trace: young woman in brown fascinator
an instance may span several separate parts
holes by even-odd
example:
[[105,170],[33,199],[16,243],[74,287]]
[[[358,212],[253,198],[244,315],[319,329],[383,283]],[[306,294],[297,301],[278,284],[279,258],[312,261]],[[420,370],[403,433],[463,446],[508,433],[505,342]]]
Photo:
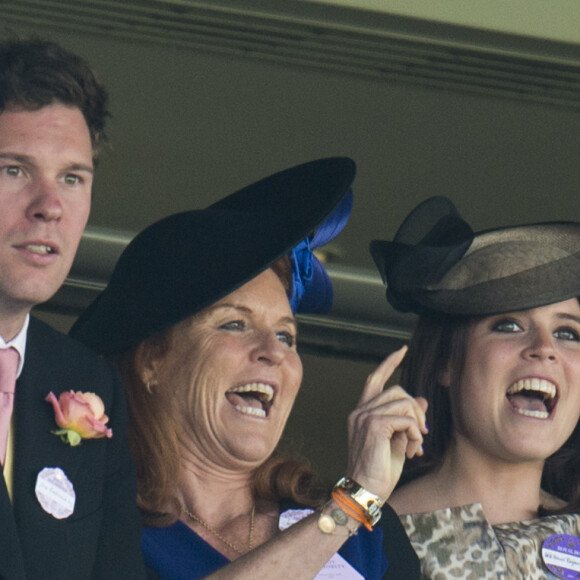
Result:
[[449,200],[439,197],[426,200],[407,217],[392,242],[374,241],[370,250],[386,283],[388,301],[398,310],[420,314],[404,366],[402,385],[412,395],[425,397],[429,403],[427,416],[430,432],[424,443],[424,455],[407,464],[401,485],[388,500],[397,512],[420,559],[422,578],[577,578],[580,559],[580,427],[580,224],[574,222],[522,225],[474,233]]

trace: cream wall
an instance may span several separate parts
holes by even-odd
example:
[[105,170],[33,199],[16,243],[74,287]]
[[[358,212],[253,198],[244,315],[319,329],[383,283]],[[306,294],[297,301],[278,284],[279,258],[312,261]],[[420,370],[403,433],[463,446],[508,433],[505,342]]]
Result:
[[291,0],[296,2],[326,4],[395,15],[404,16],[475,28],[565,42],[580,43],[580,2],[575,0],[420,0]]

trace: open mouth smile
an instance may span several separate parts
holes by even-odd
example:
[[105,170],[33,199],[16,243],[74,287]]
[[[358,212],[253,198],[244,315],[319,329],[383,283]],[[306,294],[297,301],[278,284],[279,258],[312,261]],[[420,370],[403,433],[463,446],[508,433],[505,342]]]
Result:
[[508,400],[513,410],[518,414],[539,419],[548,419],[556,405],[557,399],[557,389],[554,383],[548,380],[534,377],[518,380],[509,387],[506,394]]
[[54,248],[50,246],[43,244],[28,244],[24,248],[32,252],[40,254],[55,254],[56,252]]
[[274,390],[272,386],[266,383],[254,382],[234,387],[226,393],[226,398],[239,412],[250,415],[263,418],[267,417],[274,398]]

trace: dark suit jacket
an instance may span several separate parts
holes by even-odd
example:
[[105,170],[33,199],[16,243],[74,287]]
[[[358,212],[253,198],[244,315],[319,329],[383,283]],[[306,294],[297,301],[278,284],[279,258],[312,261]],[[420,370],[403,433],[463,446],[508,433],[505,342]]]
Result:
[[[16,388],[14,415],[14,443],[13,506],[7,495],[4,479],[0,476],[0,578],[8,580],[48,580],[133,579],[145,577],[140,550],[141,525],[136,505],[136,481],[125,434],[127,415],[122,387],[116,372],[90,350],[39,321],[31,318],[28,334],[24,368]],[[111,439],[84,440],[78,447],[72,447],[50,432],[57,428],[52,407],[44,399],[51,390],[58,396],[67,390],[95,392],[103,399],[113,434]],[[45,467],[60,467],[73,485],[77,497],[73,514],[69,518],[59,520],[43,510],[34,493],[38,473]]]

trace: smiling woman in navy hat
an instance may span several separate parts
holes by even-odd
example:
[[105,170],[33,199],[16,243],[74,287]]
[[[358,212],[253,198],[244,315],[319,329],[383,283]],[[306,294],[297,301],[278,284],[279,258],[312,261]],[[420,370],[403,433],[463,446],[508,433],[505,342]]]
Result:
[[580,224],[571,221],[506,227],[474,233],[449,200],[438,196],[422,203],[407,217],[392,242],[374,241],[370,249],[387,285],[387,299],[396,309],[421,315],[403,369],[402,385],[412,394],[425,397],[429,403],[427,415],[430,431],[424,445],[424,455],[407,464],[403,484],[389,500],[399,513],[420,560],[423,578],[533,579],[578,578],[580,556],[580,303]]
[[352,200],[350,189],[355,173],[354,162],[341,157],[315,161],[277,173],[235,193],[204,210],[189,211],[160,220],[139,234],[122,254],[106,290],[80,318],[71,333],[113,360],[121,371],[126,387],[131,415],[130,438],[139,476],[139,502],[146,526],[142,544],[147,564],[162,578],[194,580],[217,571],[215,577],[313,579],[323,568],[335,578],[412,578],[418,575],[418,561],[395,514],[384,504],[399,477],[405,457],[420,453],[424,423],[424,405],[396,387],[383,392],[384,384],[401,360],[403,352],[393,353],[369,379],[358,406],[349,419],[349,465],[332,492],[321,495],[312,472],[303,462],[284,458],[275,451],[301,383],[302,367],[297,351],[296,312],[327,312],[333,299],[330,280],[311,250],[337,236],[349,217]]

